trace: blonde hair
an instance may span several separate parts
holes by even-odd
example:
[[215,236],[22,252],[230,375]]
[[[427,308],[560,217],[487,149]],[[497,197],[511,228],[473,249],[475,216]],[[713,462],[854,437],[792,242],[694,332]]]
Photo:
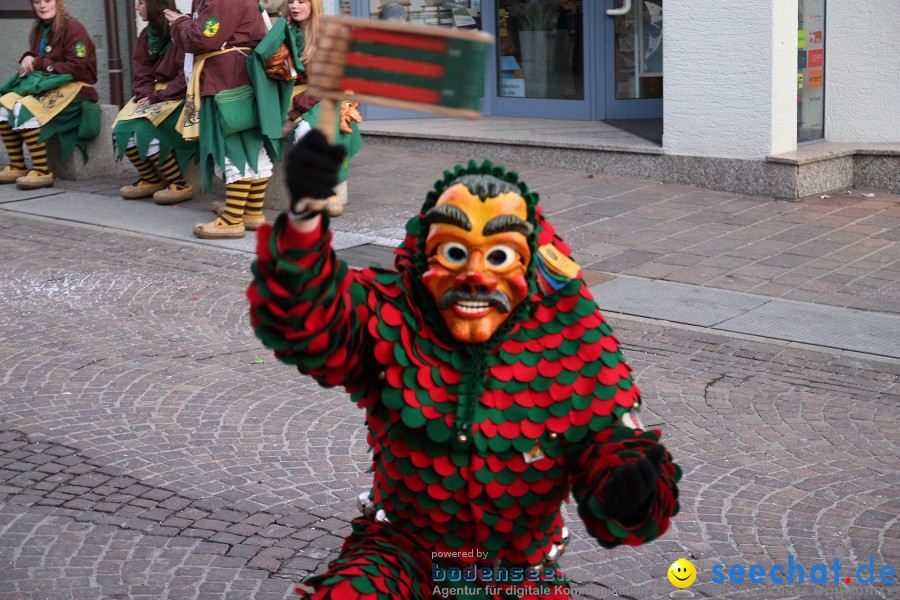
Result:
[[[56,45],[60,39],[69,17],[64,0],[57,0],[57,11],[51,26],[51,33],[49,43],[51,45]],[[42,36],[41,29],[42,21],[35,12],[36,21],[29,38],[30,45],[33,46],[41,40]]]
[[[304,33],[304,47],[300,55],[301,62],[307,66],[312,60],[316,50],[324,9],[322,0],[305,0],[310,7],[310,15],[308,19],[302,23],[298,24],[301,29]],[[291,23],[293,23],[289,6],[289,0],[283,4],[282,15]]]

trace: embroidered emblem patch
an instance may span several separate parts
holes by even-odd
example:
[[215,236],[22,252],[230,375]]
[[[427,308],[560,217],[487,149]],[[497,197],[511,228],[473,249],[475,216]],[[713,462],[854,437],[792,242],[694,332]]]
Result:
[[84,58],[87,53],[87,48],[85,43],[81,42],[77,42],[74,46],[74,52],[76,57],[80,58]]
[[538,444],[534,448],[529,451],[523,453],[523,457],[526,464],[530,464],[539,460],[543,459],[545,456]]
[[214,18],[208,18],[203,25],[202,31],[203,35],[210,38],[215,36],[220,28],[220,24],[218,20]]

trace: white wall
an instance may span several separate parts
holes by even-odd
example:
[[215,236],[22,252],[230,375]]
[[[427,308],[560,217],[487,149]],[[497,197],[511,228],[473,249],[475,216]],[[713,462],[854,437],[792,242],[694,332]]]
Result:
[[755,0],[751,2],[736,2],[732,0],[671,1],[664,6],[664,147],[669,153],[755,159],[792,150],[796,147],[796,64],[797,0]]
[[900,2],[896,0],[828,0],[826,12],[826,39],[825,118],[826,140],[836,142],[900,142]]

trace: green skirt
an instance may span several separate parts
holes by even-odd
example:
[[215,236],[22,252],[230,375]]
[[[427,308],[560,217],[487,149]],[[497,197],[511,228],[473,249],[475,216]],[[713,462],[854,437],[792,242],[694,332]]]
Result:
[[[85,163],[89,160],[87,143],[98,135],[100,130],[100,107],[98,103],[82,99],[77,95],[65,108],[47,123],[41,126],[38,142],[44,142],[56,136],[60,145],[62,161],[67,160],[76,146],[80,149]],[[10,111],[10,125],[14,128],[30,120],[34,115],[22,104],[18,117],[13,120],[13,111]]]
[[118,160],[122,160],[132,136],[134,134],[140,159],[145,161],[149,146],[154,139],[159,141],[159,159],[163,161],[173,152],[177,161],[179,169],[183,172],[191,158],[197,159],[197,143],[185,140],[176,129],[183,104],[183,100],[178,108],[158,126],[154,126],[152,122],[145,118],[132,119],[116,122],[113,129],[113,134]]
[[[199,150],[199,158],[202,176],[202,191],[208,191],[211,187],[216,164],[224,175],[226,170],[225,157],[242,172],[248,166],[256,172],[258,168],[259,149],[264,147],[270,158],[280,156],[271,140],[263,136],[258,127],[248,129],[226,136],[222,135],[222,130],[217,102],[210,96],[204,96],[201,101],[201,112]],[[256,110],[253,106],[247,110]]]
[[[340,125],[338,121],[337,142],[345,147],[346,151],[345,157],[338,175],[338,182],[343,182],[347,180],[349,168],[350,160],[361,149],[362,141],[357,122],[350,122],[353,132],[349,134],[339,130]],[[315,105],[308,111],[302,115],[302,119],[308,123],[311,127],[315,128],[318,122],[321,102]]]

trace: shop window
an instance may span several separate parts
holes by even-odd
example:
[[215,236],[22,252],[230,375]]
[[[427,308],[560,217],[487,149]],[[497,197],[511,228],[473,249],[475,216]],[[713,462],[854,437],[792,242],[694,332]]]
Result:
[[797,130],[798,143],[807,142],[824,139],[825,43],[825,0],[798,0],[798,19]]

